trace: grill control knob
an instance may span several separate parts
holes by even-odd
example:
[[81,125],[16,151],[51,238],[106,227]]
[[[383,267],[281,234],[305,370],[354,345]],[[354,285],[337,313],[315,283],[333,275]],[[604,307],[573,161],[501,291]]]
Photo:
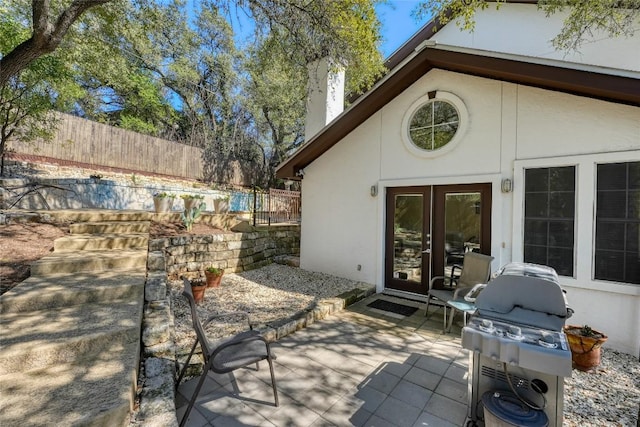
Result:
[[516,326],[509,326],[509,333],[510,333],[515,336],[517,336],[521,335],[521,328]]
[[493,322],[491,320],[483,319],[482,322],[482,326],[488,329],[491,329],[493,326]]

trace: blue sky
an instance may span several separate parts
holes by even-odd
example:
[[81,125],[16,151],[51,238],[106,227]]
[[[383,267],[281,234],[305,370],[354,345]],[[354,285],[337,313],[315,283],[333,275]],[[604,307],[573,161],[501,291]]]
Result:
[[[416,0],[389,0],[384,4],[379,5],[375,8],[382,25],[381,31],[383,38],[383,42],[381,49],[385,58],[389,56],[405,42],[426,23],[426,19],[418,22],[411,16],[411,13],[419,2]],[[231,15],[233,27],[236,32],[236,40],[241,45],[246,32],[250,32],[253,28],[251,23],[242,11],[232,11]],[[196,2],[199,0],[192,0],[191,1]]]
[[418,22],[411,16],[411,13],[419,2],[415,0],[390,0],[387,4],[379,5],[376,9],[379,18],[382,24],[382,35],[384,39],[381,48],[385,58],[389,56],[405,42],[427,22],[426,19]]

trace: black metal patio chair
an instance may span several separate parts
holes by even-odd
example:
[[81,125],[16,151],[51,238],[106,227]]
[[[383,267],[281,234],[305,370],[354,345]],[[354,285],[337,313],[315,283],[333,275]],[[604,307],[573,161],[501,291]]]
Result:
[[275,406],[279,406],[279,403],[273,366],[274,355],[272,355],[269,343],[259,332],[254,330],[249,322],[249,330],[234,335],[211,343],[205,335],[205,328],[213,319],[229,316],[242,315],[246,316],[248,322],[248,314],[243,312],[237,312],[217,314],[210,317],[203,323],[199,321],[190,281],[183,277],[184,288],[182,294],[188,300],[191,310],[193,327],[196,333],[196,338],[189,355],[180,373],[176,385],[176,389],[181,381],[198,344],[200,344],[204,360],[203,372],[191,397],[186,411],[180,423],[181,427],[185,424],[208,374],[209,371],[220,374],[228,373],[255,363],[258,370],[259,368],[258,361],[267,360],[270,370]]

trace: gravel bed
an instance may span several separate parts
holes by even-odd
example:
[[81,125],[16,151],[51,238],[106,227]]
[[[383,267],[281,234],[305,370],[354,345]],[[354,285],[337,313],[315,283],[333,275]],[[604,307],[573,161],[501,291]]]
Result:
[[[277,326],[278,322],[311,309],[321,299],[333,297],[356,288],[368,288],[372,285],[277,264],[272,264],[262,268],[237,274],[225,273],[220,288],[207,289],[204,302],[198,306],[199,317],[204,319],[213,314],[232,311],[249,312],[251,322],[261,327],[268,325]],[[565,379],[564,426],[574,427],[593,426],[616,426],[631,427],[638,426],[638,414],[640,402],[640,364],[637,357],[603,348],[601,365],[591,373],[573,370],[572,377]],[[182,281],[169,281],[169,288],[175,320],[175,335],[177,348],[189,349],[194,339],[188,305],[181,295]],[[246,320],[239,318],[213,323],[206,333],[214,339],[246,329]]]
[[638,417],[640,409],[640,364],[637,357],[615,351],[611,349],[602,348],[601,363],[594,372],[584,372],[574,369],[571,378],[565,378],[564,426],[578,427],[587,426],[618,426],[631,427],[638,426]]
[[[366,289],[372,286],[364,283],[278,264],[271,264],[262,268],[235,274],[224,273],[220,288],[207,288],[203,302],[196,307],[201,321],[214,314],[238,311],[249,313],[250,321],[258,327],[277,326],[283,321],[296,315],[313,309],[319,300],[334,297],[357,288]],[[182,281],[170,281],[168,285],[175,319],[175,333],[176,347],[190,347],[195,336],[192,328],[190,310],[186,300],[181,295],[183,287]],[[238,316],[212,322],[207,330],[208,336],[214,339],[230,335],[245,329],[247,324],[245,319]]]

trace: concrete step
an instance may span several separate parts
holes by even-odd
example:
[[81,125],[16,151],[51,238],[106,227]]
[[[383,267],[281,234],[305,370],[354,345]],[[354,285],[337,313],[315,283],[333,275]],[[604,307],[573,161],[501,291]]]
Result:
[[122,271],[123,270],[146,271],[147,250],[132,250],[126,251],[123,250],[119,251],[90,251],[53,253],[53,254],[42,258],[31,265],[31,276],[42,276],[48,274],[82,272],[87,272],[91,271],[96,272],[114,270]]
[[139,340],[125,345],[116,343],[94,360],[79,364],[62,364],[25,372],[17,372],[0,376],[0,425],[4,427],[57,426],[125,426],[129,424],[129,415],[133,408],[140,348]]
[[116,221],[149,221],[154,218],[154,213],[145,211],[125,210],[77,210],[70,209],[66,210],[56,210],[46,211],[49,215],[59,221],[70,222],[93,222]]
[[95,272],[54,274],[41,277],[35,276],[30,277],[4,294],[0,298],[0,313],[13,313],[76,305],[81,304],[122,300],[136,300],[143,295],[146,275],[145,271],[141,269],[137,272]]
[[149,234],[104,234],[100,235],[90,234],[75,234],[59,238],[54,241],[54,252],[63,252],[104,250],[108,251],[111,250],[148,249]]
[[142,313],[142,298],[132,301],[87,304],[39,311],[3,314],[0,324],[0,340],[2,347],[0,354],[0,375],[3,375],[67,363],[76,364],[94,357],[107,357],[113,346],[139,341]]
[[71,234],[116,234],[149,233],[150,225],[150,221],[103,221],[101,222],[85,222],[70,224],[70,230]]

